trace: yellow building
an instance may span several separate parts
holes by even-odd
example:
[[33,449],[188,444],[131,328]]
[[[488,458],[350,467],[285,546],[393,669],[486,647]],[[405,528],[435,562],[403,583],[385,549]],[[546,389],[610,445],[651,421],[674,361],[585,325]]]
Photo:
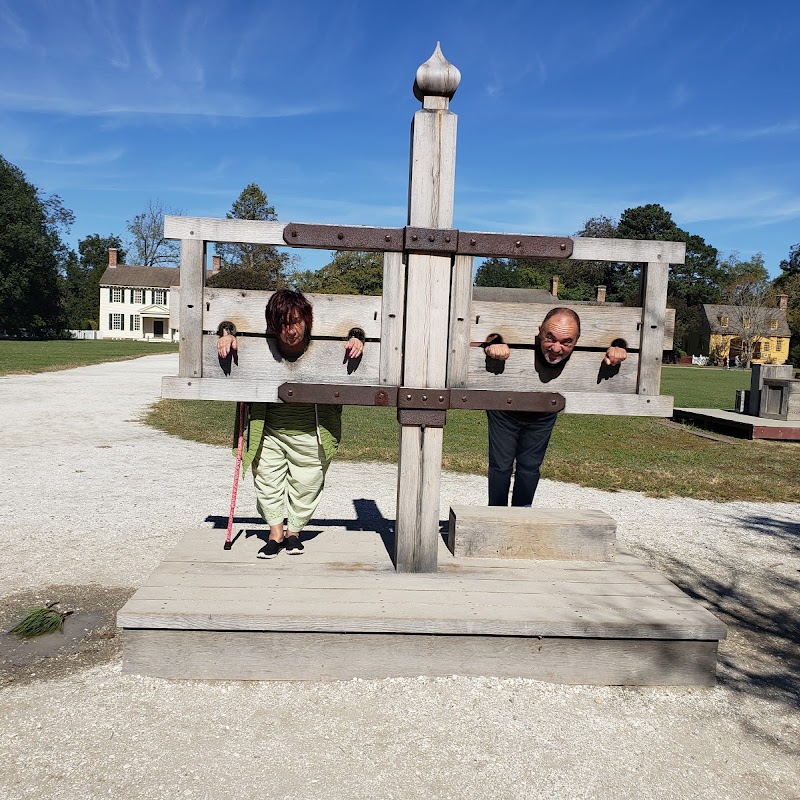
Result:
[[788,362],[791,332],[786,317],[787,295],[778,295],[776,306],[748,309],[736,306],[703,304],[704,316],[700,345],[701,352],[722,362],[727,357],[732,364],[738,356],[742,363],[747,362],[747,350],[752,349],[750,363],[783,364]]

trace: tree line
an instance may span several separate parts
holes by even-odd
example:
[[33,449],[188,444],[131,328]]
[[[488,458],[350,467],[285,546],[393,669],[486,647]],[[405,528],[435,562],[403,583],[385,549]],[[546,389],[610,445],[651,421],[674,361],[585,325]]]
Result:
[[[179,261],[179,243],[163,238],[163,215],[182,213],[153,200],[125,225],[129,236],[92,234],[79,241],[77,254],[62,242],[75,218],[56,195],[46,195],[29,183],[21,170],[0,156],[0,334],[54,336],[64,330],[97,327],[99,308],[99,282],[108,264],[108,248],[118,249],[118,263],[151,266],[176,266]],[[743,308],[768,306],[778,293],[789,295],[788,319],[792,333],[792,360],[800,365],[800,242],[792,247],[778,277],[771,282],[760,252],[743,261],[736,252],[725,256],[699,236],[678,227],[667,210],[655,203],[624,210],[618,221],[602,215],[588,219],[576,236],[677,241],[686,243],[686,263],[670,267],[667,304],[676,311],[675,343],[685,345],[701,328],[704,304],[731,304]],[[288,287],[311,293],[380,294],[382,289],[382,254],[362,252],[333,252],[329,263],[317,271],[300,269],[297,257],[268,244],[216,244],[222,269],[208,279],[208,286],[269,290]],[[488,258],[476,269],[475,285],[550,289],[552,276],[559,275],[559,297],[565,300],[592,301],[600,284],[606,287],[606,301],[638,305],[640,265],[594,261],[540,259]],[[227,213],[226,218],[271,221],[278,218],[264,191],[254,182],[244,188]]]

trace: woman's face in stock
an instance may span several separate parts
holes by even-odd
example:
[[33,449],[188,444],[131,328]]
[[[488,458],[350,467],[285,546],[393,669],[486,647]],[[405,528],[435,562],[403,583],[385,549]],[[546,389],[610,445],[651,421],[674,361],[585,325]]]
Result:
[[283,324],[278,337],[281,343],[289,348],[295,348],[304,342],[306,334],[306,323],[297,311],[293,310],[288,321]]

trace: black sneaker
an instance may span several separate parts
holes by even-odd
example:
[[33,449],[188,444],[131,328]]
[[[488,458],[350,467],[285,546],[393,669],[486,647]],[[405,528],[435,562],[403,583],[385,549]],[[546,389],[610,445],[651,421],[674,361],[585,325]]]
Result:
[[269,539],[265,545],[257,552],[257,557],[263,559],[270,559],[277,556],[283,544],[284,543],[271,539]]
[[304,547],[298,536],[290,536],[285,539],[285,545],[287,554],[294,555],[303,553]]

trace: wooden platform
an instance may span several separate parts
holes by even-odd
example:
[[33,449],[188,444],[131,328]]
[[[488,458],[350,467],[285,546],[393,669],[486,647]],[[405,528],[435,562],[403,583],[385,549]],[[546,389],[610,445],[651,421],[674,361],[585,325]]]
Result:
[[800,422],[771,419],[728,410],[697,408],[673,408],[673,419],[680,422],[687,422],[702,428],[734,436],[751,439],[764,439],[790,441],[800,441]]
[[231,551],[223,551],[224,532],[204,528],[186,536],[118,614],[118,625],[124,629],[124,672],[173,678],[200,679],[322,680],[400,676],[483,675],[532,678],[551,682],[614,685],[714,685],[718,641],[726,636],[724,625],[657,572],[631,556],[618,555],[616,562],[568,562],[454,558],[441,542],[439,571],[434,574],[396,574],[382,539],[377,533],[311,529],[304,554],[259,561],[255,556],[267,534],[263,530],[242,532]]

